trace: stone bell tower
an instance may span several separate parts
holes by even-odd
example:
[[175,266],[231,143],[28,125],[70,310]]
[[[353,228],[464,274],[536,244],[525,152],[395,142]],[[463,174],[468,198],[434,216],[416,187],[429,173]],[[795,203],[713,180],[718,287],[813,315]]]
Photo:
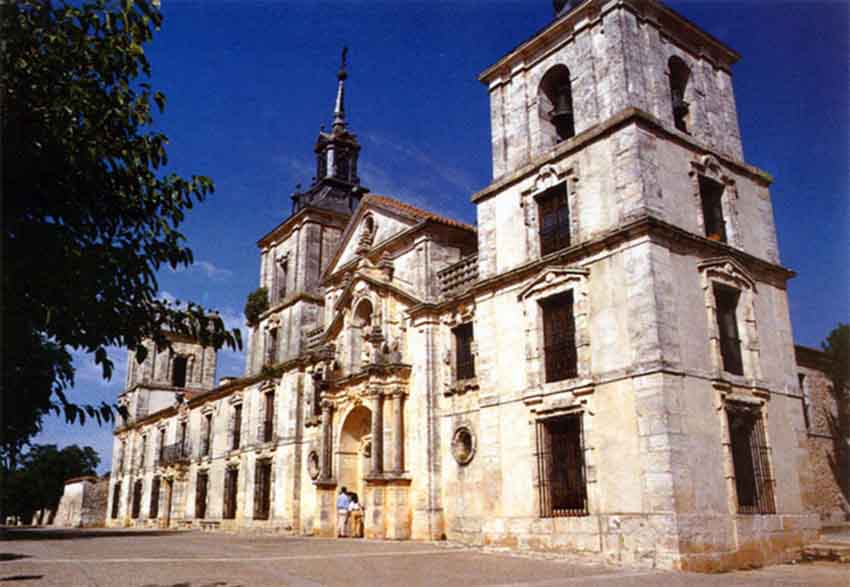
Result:
[[261,252],[260,286],[268,291],[269,309],[261,316],[250,337],[246,374],[256,374],[265,366],[277,365],[295,357],[308,345],[314,334],[321,332],[324,299],[321,289],[321,277],[334,253],[345,226],[367,190],[361,185],[357,167],[361,147],[355,134],[349,130],[345,111],[345,83],[347,79],[347,49],[343,49],[340,68],[337,74],[337,87],[331,131],[321,130],[315,144],[316,174],[309,189],[292,194],[292,214],[257,242]]
[[[794,275],[780,264],[769,190],[771,176],[744,161],[731,76],[737,53],[660,2],[652,0],[554,1],[555,20],[479,75],[490,94],[493,182],[472,197],[478,214],[479,278],[488,283],[519,283],[491,295],[482,287],[476,300],[475,334],[478,346],[480,387],[523,402],[497,412],[481,406],[481,426],[529,426],[522,449],[527,451],[531,484],[511,484],[512,505],[501,501],[506,519],[564,517],[542,541],[551,546],[567,542],[622,560],[697,571],[786,559],[810,537],[817,523],[801,506],[800,474],[805,456],[796,438],[804,423],[797,388],[785,283]],[[575,468],[546,461],[547,447],[556,438],[568,438]],[[520,479],[516,441],[502,466],[486,472],[489,478]],[[515,359],[516,348],[526,348],[520,364]],[[494,531],[493,542],[512,539]]]

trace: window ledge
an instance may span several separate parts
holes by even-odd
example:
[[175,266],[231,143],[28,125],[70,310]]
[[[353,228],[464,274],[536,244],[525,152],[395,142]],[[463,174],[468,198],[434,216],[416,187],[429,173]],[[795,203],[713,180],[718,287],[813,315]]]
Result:
[[557,394],[569,392],[578,397],[594,393],[594,383],[592,378],[585,376],[580,376],[575,378],[571,378],[549,383],[544,383],[527,389],[523,395],[523,400],[526,405],[542,402],[544,397]]
[[456,381],[447,388],[444,392],[444,396],[461,395],[469,391],[478,390],[479,388],[477,377],[471,378]]

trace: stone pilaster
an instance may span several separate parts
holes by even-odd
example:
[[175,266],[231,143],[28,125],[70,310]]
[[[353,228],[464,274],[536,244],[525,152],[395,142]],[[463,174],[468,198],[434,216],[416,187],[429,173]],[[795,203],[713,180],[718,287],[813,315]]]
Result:
[[392,394],[394,420],[393,433],[394,448],[393,453],[393,465],[392,470],[395,475],[401,475],[404,470],[404,439],[403,428],[404,424],[403,411],[403,392],[399,389]]
[[326,482],[330,480],[332,476],[332,417],[333,403],[325,399],[321,404],[322,408],[322,427],[321,450],[321,458],[319,478],[321,481]]
[[378,390],[372,391],[372,403],[373,407],[372,412],[371,430],[372,438],[371,477],[378,478],[383,475],[383,405],[384,397]]

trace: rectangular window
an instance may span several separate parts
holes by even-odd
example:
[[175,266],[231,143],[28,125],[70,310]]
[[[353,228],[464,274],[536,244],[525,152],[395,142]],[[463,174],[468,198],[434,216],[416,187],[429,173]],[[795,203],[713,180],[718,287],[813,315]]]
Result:
[[254,512],[254,519],[268,519],[270,512],[271,478],[272,464],[271,459],[257,460],[255,475]]
[[809,410],[805,389],[805,375],[799,372],[798,377],[798,383],[801,396],[802,408],[804,420],[805,427],[807,432],[810,431],[810,427]]
[[141,479],[135,481],[133,486],[132,517],[134,519],[138,519],[140,516],[141,504],[143,488],[143,483]]
[[140,455],[139,460],[139,466],[142,470],[145,466],[145,461],[147,446],[147,436],[143,435],[141,439]]
[[722,197],[724,189],[721,184],[703,176],[699,176],[699,186],[705,231],[705,234],[708,239],[722,242],[727,242],[725,223],[722,206]]
[[180,456],[188,456],[188,442],[187,427],[187,423],[185,420],[180,422],[180,433],[179,438]]
[[155,476],[152,481],[149,512],[149,518],[154,519],[158,518],[159,510],[160,488],[160,476]]
[[268,341],[266,363],[272,365],[277,362],[278,350],[278,336],[279,328],[273,328],[268,333],[267,343]]
[[119,447],[118,464],[117,470],[119,474],[123,472],[124,466],[125,457],[126,449],[126,441],[122,440]]
[[111,519],[117,519],[119,514],[120,500],[120,490],[121,492],[120,481],[114,485],[113,490],[113,496],[111,512]]
[[541,255],[545,255],[570,246],[570,218],[567,197],[566,185],[562,184],[544,192],[537,199],[539,218],[539,232]]
[[743,368],[741,350],[737,319],[737,308],[740,295],[739,291],[730,287],[715,283],[714,288],[720,347],[724,370],[734,375],[744,375]]
[[164,427],[159,430],[158,462],[157,462],[161,464],[163,460],[165,448],[165,442],[166,430]]
[[729,404],[727,409],[730,443],[730,448],[732,456],[739,514],[775,514],[773,491],[773,482],[770,469],[763,421],[760,411],[749,407]]
[[471,379],[476,376],[474,356],[472,351],[473,337],[473,323],[467,323],[455,327],[452,331],[454,335],[455,343],[456,375],[457,380],[462,380]]
[[541,517],[583,516],[587,514],[587,497],[583,447],[583,436],[581,414],[566,416],[538,421],[537,426],[538,466],[540,510]]
[[277,302],[284,300],[287,294],[288,261],[279,261],[277,265],[276,296]]
[[236,514],[238,479],[238,468],[234,467],[230,467],[226,469],[224,484],[224,499],[223,518],[228,519],[234,519]]
[[173,362],[172,386],[177,387],[186,387],[187,373],[188,357],[176,357]]
[[206,516],[206,510],[208,486],[208,471],[199,471],[197,475],[196,482],[195,509],[195,515],[196,519],[204,519]]
[[265,394],[265,416],[263,424],[263,432],[262,436],[263,442],[270,442],[273,440],[274,428],[274,420],[275,416],[274,409],[274,402],[275,396],[274,391],[270,391]]
[[573,308],[573,292],[569,291],[564,294],[558,295],[541,302],[543,318],[545,366],[546,383],[577,377],[577,357],[575,323]]
[[233,431],[231,443],[231,449],[235,450],[240,447],[242,422],[242,404],[238,404],[234,406],[233,415]]
[[213,425],[212,418],[212,413],[204,414],[204,435],[201,448],[201,456],[209,456],[211,452],[212,430]]

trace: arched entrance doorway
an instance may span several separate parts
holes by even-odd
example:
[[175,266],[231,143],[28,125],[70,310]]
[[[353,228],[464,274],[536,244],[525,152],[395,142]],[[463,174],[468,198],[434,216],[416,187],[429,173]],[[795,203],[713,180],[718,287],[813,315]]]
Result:
[[337,457],[338,461],[338,481],[340,487],[345,486],[351,492],[356,492],[361,501],[364,499],[365,479],[370,469],[371,449],[371,411],[363,405],[354,408],[347,416],[343,424],[338,445]]

